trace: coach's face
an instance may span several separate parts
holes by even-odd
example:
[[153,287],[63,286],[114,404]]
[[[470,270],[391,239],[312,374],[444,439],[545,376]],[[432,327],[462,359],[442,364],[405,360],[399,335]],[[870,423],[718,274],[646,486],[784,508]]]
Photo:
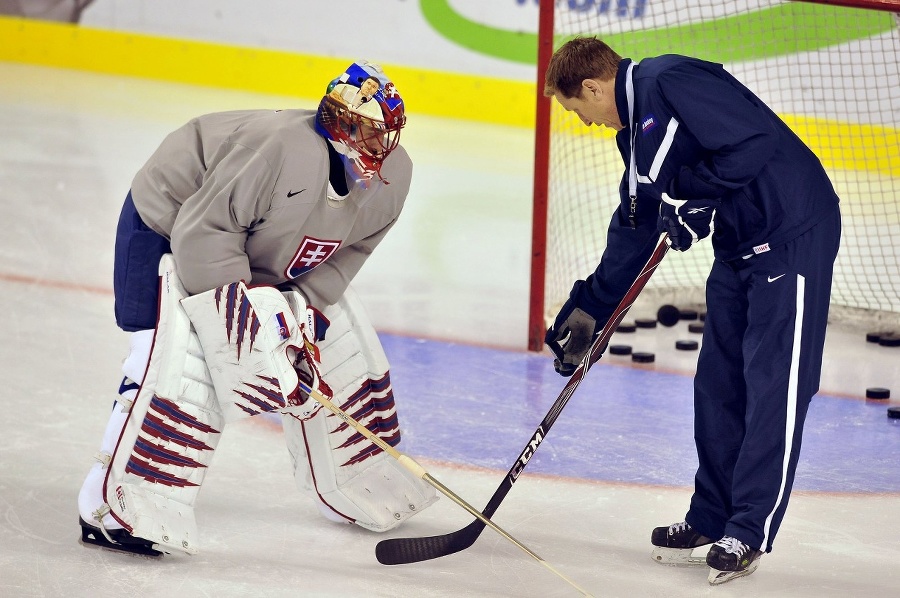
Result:
[[614,80],[606,81],[599,81],[595,79],[585,79],[582,83],[580,96],[565,99],[560,93],[555,94],[555,98],[564,109],[575,113],[585,125],[589,126],[592,124],[603,125],[618,131],[625,127],[620,120],[615,101]]

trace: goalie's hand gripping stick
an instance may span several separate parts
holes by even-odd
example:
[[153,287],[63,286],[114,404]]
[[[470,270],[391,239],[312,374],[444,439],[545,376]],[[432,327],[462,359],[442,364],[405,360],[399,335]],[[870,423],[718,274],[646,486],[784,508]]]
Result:
[[465,528],[443,535],[413,538],[396,538],[380,541],[376,546],[376,557],[380,563],[388,565],[411,563],[434,559],[464,550],[473,544],[484,529],[486,521],[494,514],[582,380],[592,364],[599,360],[611,337],[663,258],[669,247],[667,235],[663,233],[649,259],[603,328],[599,333],[581,362],[513,465],[481,514]]

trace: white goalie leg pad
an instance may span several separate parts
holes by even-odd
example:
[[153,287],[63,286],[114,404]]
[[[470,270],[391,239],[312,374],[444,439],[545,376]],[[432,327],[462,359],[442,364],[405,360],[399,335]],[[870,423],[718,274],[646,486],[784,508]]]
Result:
[[157,543],[161,550],[173,549],[189,553],[196,553],[197,532],[193,506],[220,437],[224,422],[200,343],[180,302],[187,294],[177,277],[173,257],[167,254],[160,262],[160,313],[148,366],[117,446],[104,485],[104,496],[114,518],[133,535]]
[[[435,490],[329,411],[321,409],[308,419],[289,412],[282,417],[286,440],[295,468],[295,478],[300,488],[311,492],[323,515],[332,520],[353,523],[370,530],[381,532],[390,530],[437,500]],[[361,304],[352,289],[348,289],[343,298],[323,312],[330,323],[324,340],[318,343],[321,364],[320,375],[333,392],[333,402],[389,444],[397,445],[401,439],[389,373],[389,365],[379,340]]]

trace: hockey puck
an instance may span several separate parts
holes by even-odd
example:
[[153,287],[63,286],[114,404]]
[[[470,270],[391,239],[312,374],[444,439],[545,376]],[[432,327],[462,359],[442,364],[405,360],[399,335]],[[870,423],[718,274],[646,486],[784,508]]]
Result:
[[632,355],[632,361],[639,363],[652,363],[655,361],[655,357],[654,353],[644,352],[633,352]]
[[688,328],[689,332],[694,333],[703,333],[704,329],[704,323],[689,323]]
[[670,327],[674,326],[680,320],[680,311],[676,306],[669,304],[665,304],[660,307],[657,312],[657,319],[662,326]]
[[609,350],[610,354],[615,355],[628,355],[632,353],[632,347],[629,345],[623,345],[610,345]]
[[620,323],[616,329],[616,332],[627,333],[631,333],[635,332],[636,328],[636,324]]
[[677,340],[674,347],[678,350],[696,350],[699,346],[697,341],[693,340]]
[[891,333],[883,334],[879,337],[878,344],[881,346],[892,347],[896,347],[900,346],[900,335],[892,332]]
[[642,328],[646,329],[649,328],[655,328],[657,325],[657,320],[649,318],[640,318],[635,320],[635,326],[638,328]]
[[866,341],[872,343],[878,343],[883,333],[881,332],[877,332],[873,331],[866,334]]
[[894,419],[900,419],[900,406],[892,406],[887,409],[887,414],[889,418]]
[[679,315],[681,320],[693,321],[698,319],[699,316],[697,311],[692,309],[683,309],[685,310],[680,310]]
[[866,399],[873,399],[882,400],[890,398],[890,389],[886,388],[876,387],[871,387],[866,389]]

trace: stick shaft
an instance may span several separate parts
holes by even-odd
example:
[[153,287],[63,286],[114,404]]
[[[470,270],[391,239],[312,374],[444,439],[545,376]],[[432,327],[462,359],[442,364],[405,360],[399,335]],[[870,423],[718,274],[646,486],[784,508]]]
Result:
[[[655,249],[639,274],[593,343],[579,366],[573,374],[520,455],[481,513],[489,519],[496,511],[579,385],[592,364],[599,360],[612,335],[662,260],[668,249],[667,235],[661,234]],[[473,544],[484,528],[480,518],[460,530],[443,535],[424,538],[397,538],[380,541],[376,549],[380,561],[395,564],[406,562],[416,562],[436,558],[464,550]]]
[[592,344],[589,350],[549,410],[517,460],[508,472],[505,481],[491,499],[482,513],[488,517],[492,516],[509,490],[523,470],[585,376],[589,368],[600,359],[612,336],[628,311],[635,301],[662,260],[668,249],[667,235],[662,233],[652,254]]
[[431,475],[419,464],[413,459],[397,450],[375,434],[339,407],[319,391],[300,381],[298,387],[329,411],[334,414],[392,457],[412,473],[426,482],[477,518],[482,524],[490,527],[497,533],[522,550],[542,565],[586,596],[590,594],[522,543],[489,519]]

